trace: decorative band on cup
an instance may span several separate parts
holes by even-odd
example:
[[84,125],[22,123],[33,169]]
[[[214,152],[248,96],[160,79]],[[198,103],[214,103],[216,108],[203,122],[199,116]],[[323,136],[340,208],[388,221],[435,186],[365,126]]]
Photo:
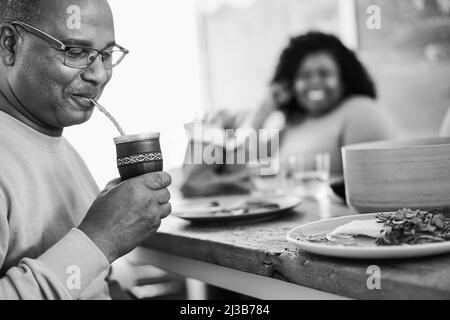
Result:
[[119,158],[117,159],[117,163],[118,167],[122,167],[130,165],[148,162],[161,161],[163,160],[161,152],[154,152],[150,153],[147,153]]

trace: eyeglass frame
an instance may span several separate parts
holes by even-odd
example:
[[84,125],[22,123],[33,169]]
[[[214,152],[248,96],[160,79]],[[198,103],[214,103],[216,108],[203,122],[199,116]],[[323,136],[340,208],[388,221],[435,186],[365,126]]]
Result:
[[[72,48],[76,48],[85,49],[97,52],[97,56],[90,63],[85,66],[78,67],[69,65],[66,64],[66,60],[67,56],[65,56],[64,63],[65,65],[71,67],[71,68],[82,69],[88,68],[96,59],[100,55],[102,58],[102,63],[104,60],[104,55],[112,52],[115,50],[108,51],[91,48],[80,46],[74,46],[66,45],[59,40],[47,33],[31,25],[21,21],[16,20],[9,23],[12,25],[19,25],[27,31],[35,35],[48,42],[52,42],[55,50],[61,51],[67,54],[67,49]],[[115,51],[121,51],[123,54],[119,61],[116,64],[112,65],[111,69],[115,67],[120,64],[127,54],[129,54],[129,50],[117,44],[113,44],[119,49]]]

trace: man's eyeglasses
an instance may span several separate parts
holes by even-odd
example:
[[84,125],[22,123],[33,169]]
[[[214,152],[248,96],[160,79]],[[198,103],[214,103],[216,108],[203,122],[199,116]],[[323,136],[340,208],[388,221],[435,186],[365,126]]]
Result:
[[60,41],[47,33],[26,23],[19,21],[14,21],[10,24],[20,26],[30,33],[35,35],[46,41],[59,51],[64,52],[65,56],[64,61],[65,65],[73,68],[82,69],[89,67],[97,58],[100,54],[106,70],[110,70],[118,65],[125,57],[129,52],[128,50],[116,44],[115,44],[113,49],[109,50],[97,50],[92,48],[77,46],[69,46],[64,44]]

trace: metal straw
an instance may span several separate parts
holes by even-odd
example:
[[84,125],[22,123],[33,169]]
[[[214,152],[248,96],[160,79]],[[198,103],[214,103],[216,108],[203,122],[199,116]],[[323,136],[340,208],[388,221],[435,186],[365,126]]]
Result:
[[89,100],[103,113],[111,120],[119,132],[121,136],[125,136],[126,135],[122,128],[121,127],[112,115],[102,106],[96,101],[92,99]]

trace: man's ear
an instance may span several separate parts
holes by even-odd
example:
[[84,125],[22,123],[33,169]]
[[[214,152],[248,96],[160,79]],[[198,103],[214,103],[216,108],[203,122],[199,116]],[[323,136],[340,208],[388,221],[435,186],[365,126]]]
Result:
[[15,28],[10,24],[4,23],[0,25],[0,58],[4,66],[10,66],[14,65],[16,57],[16,46],[18,38],[18,34]]

